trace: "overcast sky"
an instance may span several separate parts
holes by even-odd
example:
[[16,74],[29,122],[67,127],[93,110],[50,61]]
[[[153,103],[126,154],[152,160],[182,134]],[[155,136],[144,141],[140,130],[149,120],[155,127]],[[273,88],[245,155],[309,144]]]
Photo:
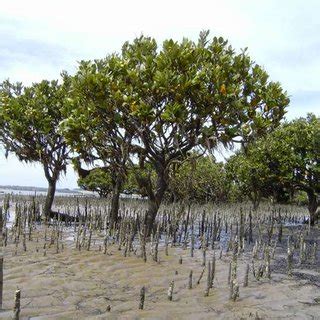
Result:
[[[312,112],[320,116],[320,37],[319,0],[304,1],[288,0],[251,0],[217,1],[213,0],[181,1],[124,0],[112,1],[65,1],[10,0],[1,2],[0,11],[0,81],[8,78],[13,81],[21,81],[26,84],[46,79],[57,79],[62,69],[72,73],[76,70],[77,62],[83,59],[103,58],[107,53],[119,51],[123,43],[143,34],[153,37],[159,42],[169,37],[179,41],[184,37],[196,40],[200,30],[209,29],[212,36],[224,36],[237,49],[248,47],[250,56],[267,70],[272,80],[279,81],[291,97],[291,103],[288,109],[287,118],[291,119]],[[2,152],[0,158],[0,184],[46,186],[46,181],[40,166],[20,164],[12,155],[6,161]],[[77,186],[75,175],[70,168],[66,177],[62,177],[59,186],[72,188]]]

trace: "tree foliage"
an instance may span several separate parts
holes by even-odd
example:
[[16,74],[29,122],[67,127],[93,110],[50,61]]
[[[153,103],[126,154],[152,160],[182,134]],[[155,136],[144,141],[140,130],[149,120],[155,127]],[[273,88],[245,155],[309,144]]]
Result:
[[270,158],[266,159],[263,148],[256,148],[250,145],[245,152],[243,150],[230,157],[226,164],[226,170],[229,181],[237,187],[241,193],[241,196],[249,199],[252,203],[254,211],[258,208],[258,207],[262,198],[271,198],[275,201],[280,202],[286,200],[290,194],[290,189],[288,184],[283,181],[276,171],[274,166],[275,164]]
[[112,179],[110,173],[103,170],[99,168],[95,169],[93,169],[89,174],[89,175],[83,178],[80,177],[78,180],[78,184],[82,189],[98,193],[100,197],[107,197],[110,193],[112,190]]
[[216,202],[221,202],[227,200],[229,190],[229,186],[227,181],[223,163],[218,162],[211,156],[203,156],[195,155],[186,161],[175,170],[174,165],[170,173],[168,192],[171,199],[175,201],[184,201],[209,202],[207,201]]
[[274,134],[272,142],[277,150],[274,159],[276,174],[283,180],[294,188],[306,192],[308,199],[308,207],[310,214],[311,223],[313,224],[317,216],[316,212],[319,205],[320,187],[320,119],[310,113],[306,118],[297,119],[289,123],[285,124],[278,130]]
[[[60,125],[63,133],[66,139],[71,147],[85,163],[98,167],[108,168],[108,184],[110,179],[112,186],[112,192],[111,217],[114,223],[118,221],[119,197],[127,176],[127,167],[129,159],[133,130],[129,130],[129,126],[125,126],[125,123],[121,114],[121,101],[114,93],[112,88],[116,85],[119,69],[117,56],[110,56],[106,59],[80,62],[79,68],[77,72],[71,79],[71,89],[69,95],[68,103],[64,109],[65,118]],[[98,179],[98,170],[90,179]],[[122,87],[118,90],[124,90]]]
[[[196,42],[186,39],[181,41],[165,40],[159,47],[154,39],[142,36],[124,44],[121,53],[108,55],[103,59],[80,62],[77,72],[71,77],[64,75],[65,85],[45,81],[23,89],[10,85],[3,89],[5,99],[1,109],[3,127],[1,136],[7,150],[15,152],[22,161],[40,161],[44,166],[46,176],[49,182],[58,180],[60,172],[64,171],[69,151],[64,139],[80,160],[95,167],[108,168],[110,176],[100,178],[105,182],[112,184],[112,219],[116,222],[120,193],[128,177],[128,166],[135,176],[135,180],[150,200],[145,222],[149,234],[152,229],[154,220],[162,200],[171,182],[171,189],[178,189],[173,186],[172,173],[186,185],[191,168],[183,162],[196,150],[204,149],[214,150],[219,143],[227,147],[238,141],[245,147],[255,139],[275,129],[283,117],[289,100],[279,83],[270,81],[267,72],[251,60],[245,49],[238,54],[223,37],[209,39],[209,32],[203,31]],[[197,165],[199,174],[195,181],[192,198],[220,197],[223,174],[218,178],[221,166],[204,157]],[[92,171],[92,175],[86,183],[98,182],[101,171]],[[59,123],[62,136],[57,130]]]
[[289,100],[279,84],[269,81],[267,73],[258,65],[252,62],[245,49],[239,54],[222,38],[214,38],[209,42],[207,32],[202,32],[197,43],[186,39],[179,43],[172,40],[165,40],[159,49],[154,39],[142,36],[131,43],[125,43],[120,54],[114,54],[100,60],[81,62],[74,81],[73,93],[68,110],[69,118],[64,122],[66,135],[78,149],[85,147],[90,152],[89,159],[94,152],[104,162],[111,158],[114,151],[121,152],[125,150],[136,155],[142,170],[147,162],[154,168],[157,178],[155,186],[149,181],[150,177],[139,177],[139,182],[146,190],[150,203],[145,223],[151,227],[169,182],[169,173],[171,165],[186,158],[189,152],[199,145],[211,149],[215,148],[219,142],[227,145],[239,139],[243,144],[275,128],[283,116]]
[[63,137],[58,130],[60,121],[62,120],[61,110],[65,103],[68,82],[67,78],[65,83],[61,85],[56,81],[44,81],[36,83],[29,87],[24,87],[20,84],[12,84],[8,81],[3,82],[1,88],[0,123],[0,140],[4,147],[7,154],[12,151],[21,161],[30,162],[38,162],[42,164],[46,178],[49,184],[49,189],[45,211],[47,215],[50,212],[57,181],[62,173],[65,172],[69,154],[69,149]]
[[304,118],[300,118],[283,124],[272,133],[248,147],[245,151],[240,153],[229,160],[227,167],[229,174],[233,175],[233,178],[248,195],[253,194],[256,196],[270,196],[277,192],[285,190],[289,191],[298,190],[305,192],[308,197],[308,206],[311,218],[311,223],[313,223],[316,216],[316,210],[319,205],[320,183],[320,119],[311,114]]

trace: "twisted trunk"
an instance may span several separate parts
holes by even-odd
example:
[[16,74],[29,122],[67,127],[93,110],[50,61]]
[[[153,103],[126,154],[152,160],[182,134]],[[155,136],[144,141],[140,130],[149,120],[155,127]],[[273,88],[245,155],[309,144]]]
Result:
[[45,176],[48,182],[48,187],[44,208],[44,214],[46,219],[51,218],[53,217],[52,206],[53,203],[56,190],[56,184],[58,180],[59,175],[59,171],[55,169],[49,168],[49,165],[45,164],[44,165],[44,170]]
[[51,179],[48,182],[48,188],[45,202],[44,209],[44,213],[46,218],[51,217],[52,213],[52,206],[54,199],[56,188],[56,184],[57,180]]

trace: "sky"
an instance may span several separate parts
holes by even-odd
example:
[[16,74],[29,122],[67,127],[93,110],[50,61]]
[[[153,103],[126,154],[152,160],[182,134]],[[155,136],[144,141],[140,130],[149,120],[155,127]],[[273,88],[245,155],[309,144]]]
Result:
[[[185,37],[196,41],[200,30],[210,30],[212,36],[224,36],[236,50],[247,47],[249,54],[254,61],[265,68],[273,81],[279,81],[292,100],[287,110],[287,120],[302,116],[311,111],[320,117],[320,37],[319,0],[300,1],[296,0],[231,0],[227,1],[205,0],[190,1],[170,0],[137,0],[97,1],[67,0],[61,1],[12,0],[1,1],[0,12],[0,82],[8,78],[12,81],[21,81],[26,85],[45,79],[58,79],[61,71],[65,70],[72,74],[76,71],[78,61],[98,58],[102,58],[110,53],[119,52],[123,43],[143,34],[154,37],[159,44],[165,39],[171,38],[178,41]],[[13,155],[6,159],[0,149],[0,185],[20,185],[47,186],[41,166],[21,164]],[[66,175],[59,180],[58,187],[77,188],[77,177],[70,167]]]

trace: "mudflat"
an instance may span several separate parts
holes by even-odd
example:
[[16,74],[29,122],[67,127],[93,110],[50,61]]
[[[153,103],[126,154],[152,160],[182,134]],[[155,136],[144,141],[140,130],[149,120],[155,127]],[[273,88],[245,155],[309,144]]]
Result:
[[[55,246],[47,246],[44,257],[44,227],[40,227],[32,234],[32,240],[26,242],[26,252],[20,242],[18,246],[10,241],[4,251],[4,296],[3,305],[4,311],[0,313],[0,319],[10,319],[12,313],[14,293],[17,288],[21,289],[21,319],[320,319],[320,308],[319,267],[293,269],[293,276],[288,276],[276,259],[271,261],[271,279],[263,278],[256,280],[250,270],[248,287],[242,286],[247,262],[251,262],[251,253],[247,252],[238,257],[238,278],[240,290],[240,297],[234,302],[229,299],[229,288],[228,279],[229,265],[232,253],[223,252],[221,260],[216,250],[216,269],[213,288],[209,291],[209,296],[205,297],[207,269],[198,285],[197,282],[203,269],[201,250],[195,250],[194,257],[190,257],[190,251],[181,247],[170,247],[167,256],[163,245],[159,246],[159,262],[154,262],[149,254],[146,263],[140,258],[138,249],[125,257],[117,244],[109,244],[106,255],[101,248],[102,238],[95,234],[89,251],[76,249],[72,234],[64,231],[58,254]],[[144,309],[139,311],[140,290],[143,285],[146,289]],[[173,300],[169,301],[167,297],[168,288],[172,280],[174,281]],[[285,259],[282,248],[277,248],[275,254],[278,260]],[[189,273],[193,271],[193,289],[188,289]],[[214,251],[207,249],[207,262],[211,259]],[[178,262],[182,256],[182,265]]]

